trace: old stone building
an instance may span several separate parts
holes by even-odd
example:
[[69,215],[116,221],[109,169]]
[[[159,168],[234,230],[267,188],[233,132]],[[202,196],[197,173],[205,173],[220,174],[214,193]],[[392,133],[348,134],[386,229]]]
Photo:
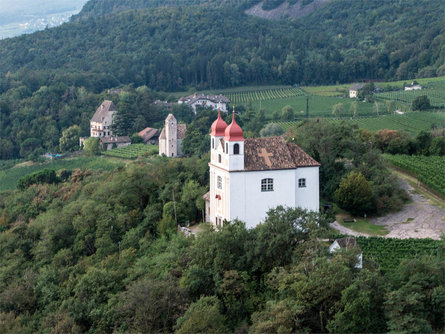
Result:
[[182,155],[181,146],[182,141],[185,137],[186,129],[186,124],[178,124],[176,119],[173,114],[169,114],[166,119],[164,128],[163,128],[159,137],[159,155],[164,155],[168,157],[174,157]]
[[117,109],[113,102],[106,99],[97,109],[90,122],[90,137],[112,137],[112,132],[111,127],[113,122],[113,118],[117,110]]

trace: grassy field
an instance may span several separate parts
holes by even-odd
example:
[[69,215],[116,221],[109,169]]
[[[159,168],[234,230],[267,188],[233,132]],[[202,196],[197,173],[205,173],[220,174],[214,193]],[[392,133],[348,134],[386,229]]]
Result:
[[118,148],[103,152],[103,155],[117,158],[126,159],[135,159],[141,156],[146,156],[150,155],[157,154],[158,150],[158,146],[154,145],[137,144],[133,144],[128,146]]
[[28,174],[36,172],[45,168],[50,168],[55,170],[66,169],[89,169],[96,170],[100,169],[107,170],[111,170],[124,165],[122,162],[107,158],[101,157],[78,157],[76,158],[62,159],[44,163],[27,165],[0,170],[0,192],[6,190],[15,189],[18,181],[22,177]]

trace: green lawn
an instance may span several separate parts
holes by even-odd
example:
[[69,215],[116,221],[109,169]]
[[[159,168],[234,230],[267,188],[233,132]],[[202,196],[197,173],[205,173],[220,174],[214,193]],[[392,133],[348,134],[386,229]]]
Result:
[[344,227],[356,231],[356,232],[365,233],[369,235],[376,236],[383,236],[389,233],[389,231],[383,226],[373,224],[361,218],[356,218],[356,222],[344,222],[343,219],[343,215],[338,215],[337,218],[338,223]]
[[89,169],[96,170],[100,169],[107,170],[111,170],[124,165],[124,163],[113,159],[102,157],[76,157],[78,158],[61,159],[44,163],[37,164],[26,166],[9,168],[9,169],[0,170],[0,192],[16,188],[18,180],[25,175],[36,172],[45,168],[48,168],[56,170],[65,169]]

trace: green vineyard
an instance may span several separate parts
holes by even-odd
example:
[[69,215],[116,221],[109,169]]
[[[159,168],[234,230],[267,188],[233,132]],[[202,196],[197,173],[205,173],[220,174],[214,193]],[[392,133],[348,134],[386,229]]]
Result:
[[224,94],[231,100],[232,104],[244,104],[255,101],[260,101],[278,99],[300,96],[304,96],[304,92],[300,88],[292,87],[285,88],[271,88],[251,90],[228,92]]
[[135,159],[140,156],[144,156],[156,154],[158,150],[157,146],[153,145],[137,144],[133,144],[128,146],[118,148],[108,151],[101,153],[106,156],[119,158],[124,159]]
[[445,156],[420,156],[398,155],[384,155],[385,159],[394,165],[413,174],[415,174],[420,181],[428,187],[444,196],[445,196]]
[[[405,131],[412,136],[416,135],[421,131],[441,127],[445,124],[445,112],[412,112],[402,115],[382,115],[378,117],[359,117],[354,119],[348,118],[326,118],[326,121],[333,122],[341,122],[339,121],[353,122],[357,123],[360,129],[365,129],[374,132],[385,129]],[[296,121],[292,122],[277,122],[285,131],[291,127],[300,123],[300,121]]]
[[445,123],[445,112],[412,112],[401,115],[386,115],[378,117],[366,118],[362,118],[357,120],[359,127],[374,132],[384,129],[401,130],[408,132],[410,135],[414,136],[423,130],[430,130],[433,128],[442,127]]
[[445,108],[445,81],[438,81],[436,82],[430,82],[426,84],[424,89],[412,91],[404,91],[404,90],[384,92],[382,93],[376,94],[376,97],[381,99],[397,101],[406,104],[411,104],[416,97],[426,95],[429,99],[432,106],[438,108]]
[[398,266],[403,259],[411,259],[416,257],[432,255],[437,255],[443,241],[428,239],[398,239],[374,237],[357,237],[356,239],[363,253],[364,259],[372,260],[377,263],[381,270],[385,272],[391,272]]

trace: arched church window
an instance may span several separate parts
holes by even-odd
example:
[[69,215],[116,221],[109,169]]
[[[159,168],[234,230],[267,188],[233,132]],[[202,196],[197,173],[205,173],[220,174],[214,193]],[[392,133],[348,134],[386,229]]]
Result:
[[240,148],[239,150],[239,144],[234,144],[234,154],[236,155],[240,154],[239,153]]
[[273,179],[271,178],[266,178],[261,180],[261,191],[264,192],[268,191],[272,191],[274,190],[273,185]]
[[212,149],[214,149],[214,139],[212,137]]
[[226,149],[225,153],[229,153],[228,148],[228,143],[226,143]]
[[217,187],[218,189],[222,189],[222,178],[223,177],[219,176],[217,178]]
[[221,163],[221,156],[222,155],[218,154],[218,163]]

